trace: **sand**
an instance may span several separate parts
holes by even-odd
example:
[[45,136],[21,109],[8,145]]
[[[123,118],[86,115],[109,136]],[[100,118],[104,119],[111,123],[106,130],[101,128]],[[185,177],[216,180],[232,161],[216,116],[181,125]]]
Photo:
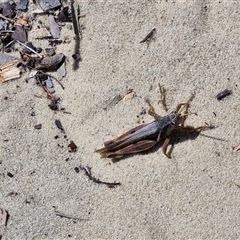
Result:
[[[232,153],[232,147],[240,143],[239,127],[240,111],[240,66],[239,38],[240,26],[239,16],[240,6],[239,1],[221,1],[89,1],[79,2],[81,11],[86,16],[79,19],[82,26],[81,54],[82,60],[77,71],[72,70],[72,57],[74,46],[74,35],[69,24],[62,29],[62,36],[69,39],[66,43],[57,46],[56,53],[64,53],[66,57],[67,76],[62,80],[65,91],[55,82],[56,94],[62,98],[62,105],[72,114],[56,113],[48,108],[49,100],[37,97],[42,92],[34,80],[25,83],[26,74],[20,79],[1,84],[0,89],[0,208],[7,210],[10,216],[7,226],[0,225],[0,235],[6,239],[240,239],[240,187],[240,173],[239,169],[240,151]],[[147,123],[153,120],[149,115],[139,115],[143,109],[149,109],[145,99],[149,98],[157,113],[161,115],[167,114],[160,103],[159,82],[166,90],[166,102],[170,113],[179,103],[187,101],[194,91],[196,95],[191,104],[190,112],[198,113],[187,117],[187,124],[197,127],[208,123],[217,127],[203,133],[211,137],[201,136],[194,138],[177,136],[171,160],[164,156],[160,145],[144,154],[137,154],[115,162],[110,159],[103,159],[94,151],[103,146],[103,142],[119,135],[143,122]],[[81,165],[91,167],[93,175],[104,181],[121,182],[121,186],[111,188],[90,181],[81,169],[79,174],[73,169]],[[132,100],[122,101],[104,110],[108,103],[119,94],[124,96],[128,89],[133,89],[136,95]],[[148,44],[139,42],[154,28],[156,28],[155,39]],[[231,95],[220,101],[216,100],[216,94],[226,88],[232,91]],[[71,139],[78,147],[77,152],[71,154],[67,147]],[[61,132],[55,125],[56,118],[61,121],[66,132]],[[63,213],[73,218],[56,217],[56,211]],[[36,124],[42,124],[41,130],[33,129]],[[42,40],[36,43],[43,46],[47,42]],[[16,192],[17,196],[9,196],[9,192]],[[13,177],[8,177],[7,172],[13,173]]]

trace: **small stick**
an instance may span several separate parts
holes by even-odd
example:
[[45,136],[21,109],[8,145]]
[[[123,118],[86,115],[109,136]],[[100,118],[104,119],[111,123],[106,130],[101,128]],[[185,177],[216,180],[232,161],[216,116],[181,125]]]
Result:
[[42,56],[34,50],[23,43],[17,40],[16,41],[16,42],[23,46],[37,55],[41,58],[43,58],[43,56]]
[[15,42],[15,40],[10,41],[6,46],[3,47],[5,48],[9,47],[11,44]]
[[157,85],[159,86],[160,96],[160,101],[159,99],[158,104],[161,103],[163,107],[163,108],[167,113],[168,109],[166,103],[166,91],[164,87],[160,85],[160,83]]
[[96,183],[100,184],[104,184],[109,186],[110,187],[118,185],[122,185],[121,184],[120,182],[109,183],[111,182],[105,182],[98,179],[93,176],[92,177],[91,168],[87,166],[86,167],[80,166],[79,168],[82,170],[84,170],[86,175],[90,178],[89,179]]
[[216,95],[217,100],[220,100],[224,98],[232,93],[230,90],[226,89],[222,91]]
[[14,33],[14,31],[10,30],[0,30],[0,33]]
[[57,211],[55,211],[56,215],[62,217],[75,220],[83,220],[87,221],[90,219],[85,219],[71,216],[65,214]]
[[[71,0],[71,7],[72,17],[73,27],[75,35],[75,44],[74,55],[79,56],[81,60],[80,53],[80,35],[79,28],[78,13],[79,6],[73,1],[75,0]],[[77,70],[79,67],[79,61],[75,60],[73,66],[73,70]],[[78,8],[78,9],[75,9],[75,5]]]
[[155,28],[141,41],[139,42],[142,43],[149,41],[153,36],[156,31],[156,28]]
[[11,19],[6,17],[2,14],[0,14],[0,18],[1,18],[12,23],[15,22]]

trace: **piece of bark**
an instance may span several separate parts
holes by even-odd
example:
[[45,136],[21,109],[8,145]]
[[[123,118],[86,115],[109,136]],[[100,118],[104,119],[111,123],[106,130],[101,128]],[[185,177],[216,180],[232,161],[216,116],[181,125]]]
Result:
[[65,55],[61,53],[53,56],[45,56],[38,65],[35,66],[35,69],[39,70],[43,70],[54,71],[58,69],[62,64],[65,60]]
[[4,82],[15,79],[20,78],[20,69],[16,66],[21,62],[18,60],[14,60],[12,61],[2,65],[0,65],[0,79],[3,83]]
[[19,40],[21,42],[25,43],[27,40],[27,36],[26,32],[24,28],[18,25],[16,25],[15,28],[15,30],[13,34],[12,33],[12,38],[15,40]]
[[49,24],[50,32],[52,36],[52,38],[56,39],[60,38],[60,29],[57,23],[56,23],[53,15],[49,15],[48,20],[49,20]]
[[17,24],[21,25],[22,26],[29,27],[29,20],[26,16],[25,18],[23,17],[19,17],[17,20]]
[[240,144],[237,146],[233,147],[233,152],[235,152],[239,150],[240,150]]

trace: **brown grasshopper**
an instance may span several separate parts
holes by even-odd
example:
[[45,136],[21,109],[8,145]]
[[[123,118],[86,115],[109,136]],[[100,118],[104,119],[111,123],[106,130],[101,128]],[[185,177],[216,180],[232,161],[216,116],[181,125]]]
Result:
[[[131,154],[141,152],[150,149],[160,141],[165,139],[162,148],[163,153],[169,158],[171,158],[171,149],[167,153],[167,148],[170,142],[171,135],[175,130],[191,132],[196,132],[200,133],[204,128],[212,128],[209,126],[199,127],[195,128],[191,126],[184,126],[184,123],[188,114],[187,111],[189,106],[190,100],[191,102],[194,96],[194,95],[185,103],[181,103],[177,105],[176,110],[165,116],[161,117],[154,112],[154,110],[149,110],[149,114],[155,118],[155,121],[147,124],[143,124],[136,127],[130,130],[118,137],[112,140],[108,141],[104,143],[105,147],[94,151],[101,154],[101,157],[111,158],[120,157],[127,154]],[[185,107],[185,111],[183,111]]]

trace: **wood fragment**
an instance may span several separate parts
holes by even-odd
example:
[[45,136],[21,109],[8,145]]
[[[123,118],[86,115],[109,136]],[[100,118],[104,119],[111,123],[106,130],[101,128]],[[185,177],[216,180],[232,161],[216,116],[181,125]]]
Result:
[[125,101],[133,99],[135,96],[135,94],[132,90],[129,92],[124,96],[123,101]]
[[4,210],[6,209],[1,209],[2,218],[2,222],[5,228],[7,226],[7,222],[9,217],[8,211]]
[[234,147],[233,148],[233,152],[235,152],[239,150],[240,150],[240,144]]
[[17,21],[17,25],[18,24],[22,26],[29,27],[29,21],[28,23],[29,19],[27,18],[19,17]]
[[141,41],[140,42],[140,43],[149,42],[153,37],[156,31],[156,28],[155,28]]
[[79,61],[81,60],[80,51],[80,39],[79,22],[78,17],[79,9],[79,5],[72,0],[71,1],[71,7],[72,17],[73,27],[75,35],[75,43],[74,56],[80,56],[76,59],[74,59],[73,68],[73,70],[77,70],[79,67]]
[[15,79],[20,78],[20,69],[17,67],[20,62],[19,60],[14,60],[5,64],[0,65],[0,79],[3,83],[4,82]]
[[239,188],[240,188],[240,184],[238,184],[234,182],[235,185]]

